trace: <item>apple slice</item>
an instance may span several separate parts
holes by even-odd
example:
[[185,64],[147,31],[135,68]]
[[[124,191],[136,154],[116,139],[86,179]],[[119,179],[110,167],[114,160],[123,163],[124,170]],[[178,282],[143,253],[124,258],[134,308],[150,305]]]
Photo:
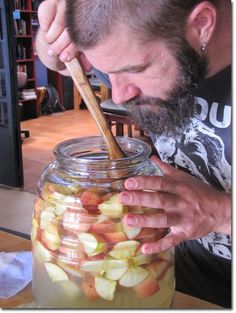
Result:
[[133,287],[136,293],[136,295],[140,298],[145,298],[149,297],[153,295],[160,290],[160,287],[154,275],[150,272],[149,271],[149,275],[140,283]]
[[33,249],[34,255],[36,258],[40,263],[49,262],[52,260],[52,255],[50,251],[46,249],[42,243],[40,241],[36,240],[33,245]]
[[63,215],[63,219],[62,223],[64,228],[65,229],[70,232],[88,232],[93,223],[97,223],[97,217],[89,214],[87,210],[84,209],[80,210],[73,208],[67,208]]
[[117,282],[109,279],[98,276],[96,276],[95,279],[95,288],[100,297],[106,300],[112,301],[114,299]]
[[136,238],[141,231],[143,229],[140,227],[131,227],[125,224],[124,219],[122,219],[122,224],[123,230],[126,234],[129,239],[133,239]]
[[149,275],[149,271],[145,269],[140,266],[131,266],[120,279],[119,282],[120,285],[126,287],[133,287],[139,284]]
[[45,246],[51,250],[54,251],[58,249],[59,249],[60,245],[60,237],[58,229],[56,226],[57,225],[53,225],[49,224],[46,229],[42,232],[42,240]]
[[108,223],[95,223],[91,225],[90,232],[95,233],[101,234],[106,233],[114,232],[116,229],[116,225],[114,223],[110,222]]
[[77,235],[79,239],[83,245],[84,249],[88,256],[91,256],[102,253],[103,252],[107,249],[108,244],[98,235],[96,235],[89,233],[81,233]]
[[110,260],[105,260],[104,265],[105,277],[112,280],[118,280],[122,277],[129,267],[129,263],[128,260],[124,260],[108,259]]
[[32,221],[31,235],[31,239],[32,241],[36,239],[37,237],[39,226],[39,224],[37,220],[35,219],[37,218],[33,218]]
[[105,262],[102,258],[101,260],[85,261],[83,261],[81,267],[80,265],[80,269],[84,271],[100,273],[102,274],[104,271],[104,262]]
[[54,209],[51,207],[46,208],[44,211],[42,211],[40,218],[40,228],[44,230],[49,224],[56,220],[56,217],[54,213]]
[[134,256],[132,259],[133,264],[137,266],[140,265],[149,264],[153,258],[151,255],[145,255],[141,253],[139,254]]
[[154,261],[147,265],[147,267],[158,280],[162,279],[166,271],[169,266],[169,263],[167,261],[159,259],[155,260],[157,261]]
[[81,187],[78,185],[64,186],[60,184],[51,183],[48,185],[48,189],[51,191],[53,191],[66,195],[71,195],[77,193],[81,190]]
[[69,278],[68,276],[63,269],[62,269],[57,265],[53,263],[45,263],[45,267],[47,271],[49,276],[53,282],[64,280],[69,280]]
[[80,269],[76,269],[78,268],[71,266],[73,265],[69,265],[64,262],[60,260],[60,262],[58,259],[57,263],[64,271],[65,269],[65,272],[74,277],[81,278],[83,277],[83,273]]
[[119,232],[104,233],[103,236],[109,244],[110,243],[118,243],[123,241],[127,241],[128,238],[127,237],[125,233],[123,232],[117,231]]
[[133,240],[129,240],[127,241],[120,242],[116,244],[115,244],[113,248],[108,254],[116,259],[128,259],[134,256],[137,249],[139,245],[139,242]]
[[119,218],[123,216],[127,211],[127,209],[124,205],[119,202],[118,194],[115,194],[109,199],[105,201],[98,205],[98,209],[100,210],[102,214],[106,215],[112,218]]
[[87,190],[85,191],[84,191],[80,199],[80,200],[82,204],[83,205],[87,205],[96,206],[102,202],[101,196],[97,194],[94,192]]
[[46,209],[45,208],[45,203],[42,199],[38,198],[37,197],[34,201],[34,211],[36,218],[39,218],[41,214],[42,210]]

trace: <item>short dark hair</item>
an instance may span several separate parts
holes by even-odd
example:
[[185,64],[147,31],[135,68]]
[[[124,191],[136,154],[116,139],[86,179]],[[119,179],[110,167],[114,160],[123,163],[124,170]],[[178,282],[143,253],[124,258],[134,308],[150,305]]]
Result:
[[[182,38],[185,32],[186,19],[194,7],[205,0],[67,0],[66,22],[72,41],[82,49],[86,49],[91,48],[103,42],[106,37],[110,34],[118,24],[126,25],[133,30],[135,35],[141,40],[146,41],[154,39],[158,37],[164,39]],[[217,7],[220,0],[208,0]]]

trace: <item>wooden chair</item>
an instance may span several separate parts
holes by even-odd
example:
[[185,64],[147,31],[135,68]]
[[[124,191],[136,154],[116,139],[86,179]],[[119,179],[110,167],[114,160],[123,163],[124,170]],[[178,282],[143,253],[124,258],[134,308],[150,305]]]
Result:
[[[128,136],[132,138],[132,126],[136,126],[135,125],[133,121],[127,114],[127,109],[122,105],[118,105],[114,103],[113,103],[111,99],[109,99],[100,103],[101,107],[108,122],[110,126],[110,127],[115,126],[116,130],[116,136],[124,136],[124,127],[126,124],[128,131]],[[140,135],[144,137],[144,132],[140,129]]]

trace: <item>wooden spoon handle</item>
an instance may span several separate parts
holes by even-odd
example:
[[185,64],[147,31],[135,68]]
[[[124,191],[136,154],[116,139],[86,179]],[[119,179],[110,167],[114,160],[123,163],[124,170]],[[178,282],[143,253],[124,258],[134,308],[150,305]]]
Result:
[[105,118],[101,108],[97,100],[94,92],[87,77],[77,59],[75,58],[70,61],[65,63],[66,66],[70,74],[86,105],[101,132],[102,135],[108,150],[109,158],[112,159],[117,159],[122,158],[125,156],[116,141],[111,131]]

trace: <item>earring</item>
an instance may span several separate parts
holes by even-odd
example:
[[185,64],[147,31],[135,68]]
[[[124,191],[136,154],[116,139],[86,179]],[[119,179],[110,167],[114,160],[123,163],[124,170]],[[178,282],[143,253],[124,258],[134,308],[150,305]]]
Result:
[[205,41],[201,47],[202,54],[203,53],[204,53],[206,46],[206,44]]

